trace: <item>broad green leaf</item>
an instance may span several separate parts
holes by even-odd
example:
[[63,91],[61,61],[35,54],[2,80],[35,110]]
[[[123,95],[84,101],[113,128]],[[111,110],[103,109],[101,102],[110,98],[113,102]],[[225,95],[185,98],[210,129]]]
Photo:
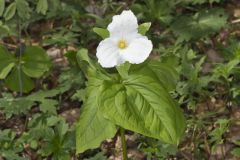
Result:
[[108,73],[104,70],[96,63],[91,59],[89,57],[88,50],[84,49],[80,49],[77,53],[77,61],[81,69],[84,73],[86,77],[88,77],[93,76],[93,75],[98,77],[102,79],[109,79],[109,77]]
[[31,78],[30,78],[26,75],[25,75],[21,69],[22,68],[17,67],[16,66],[12,72],[11,72],[7,78],[6,77],[5,83],[7,87],[14,91],[27,93],[33,89],[34,87],[34,83]]
[[150,61],[147,66],[147,68],[153,72],[156,76],[158,79],[168,91],[170,91],[174,90],[179,79],[179,75],[175,69],[171,66],[167,64],[162,63],[158,61]]
[[0,45],[0,59],[3,60],[11,59],[11,61],[14,57],[14,56],[10,54],[6,48]]
[[183,16],[177,17],[175,21],[171,26],[171,28],[176,35],[181,37],[180,38],[180,39],[188,41],[188,40],[193,39],[197,39],[201,38],[218,31],[223,27],[225,26],[228,17],[224,10],[218,9],[213,9],[209,10],[205,10],[195,14],[196,15],[188,16]]
[[[9,36],[10,30],[9,26],[5,24],[1,24],[0,26],[0,38],[1,40],[4,36],[5,37]],[[1,23],[1,20],[0,22]]]
[[5,8],[5,0],[0,0],[0,16],[2,16]]
[[42,76],[44,73],[48,71],[51,65],[50,60],[48,56],[45,51],[41,48],[36,46],[28,46],[26,49],[22,58],[23,63],[22,68],[24,73],[30,77],[38,78]]
[[140,25],[139,24],[138,31],[139,33],[143,35],[145,35],[148,30],[150,29],[151,25],[151,24],[149,21],[148,23],[144,23]]
[[77,60],[79,65],[81,66],[79,67],[85,67],[81,65],[83,64],[81,63],[87,62],[91,69],[92,67],[92,69],[95,68],[93,63],[91,59],[89,58],[88,54],[88,50],[84,48],[83,48],[78,51],[76,57],[77,55]]
[[130,71],[128,72],[132,73],[136,73],[140,75],[150,76],[158,81],[169,91],[171,91],[175,89],[177,82],[179,78],[179,75],[175,69],[170,65],[166,63],[155,60],[149,60],[144,63],[139,65],[132,65]]
[[88,83],[86,99],[84,102],[80,116],[80,118],[77,124],[76,131],[76,147],[77,153],[81,153],[88,149],[91,149],[99,147],[100,143],[104,140],[108,138],[112,138],[116,133],[117,130],[115,125],[111,122],[104,118],[98,108],[97,104],[97,100],[98,89],[100,85],[102,82],[102,80],[96,79],[92,79],[88,81]]
[[164,142],[172,144],[178,144],[183,134],[185,127],[185,121],[182,112],[179,107],[170,96],[165,88],[154,79],[147,76],[136,74],[131,74],[125,79],[120,83],[109,81],[105,81],[104,85],[101,88],[101,90],[98,95],[98,100],[99,110],[101,111],[105,118],[109,119],[112,122],[122,127],[150,137],[156,138],[161,140]]
[[131,66],[131,64],[127,62],[126,62],[122,64],[117,66],[116,68],[118,72],[121,77],[127,77],[128,75],[129,70]]
[[4,47],[0,46],[0,79],[4,79],[6,76],[11,70],[16,60],[12,54],[7,51]]
[[94,26],[93,31],[104,39],[109,37],[109,33],[110,34],[108,30],[106,29],[95,27]]
[[15,0],[16,3],[17,13],[20,18],[24,20],[29,19],[31,15],[31,10],[27,1],[25,0]]
[[9,20],[15,15],[16,11],[16,3],[14,2],[10,4],[6,9],[5,14],[4,12],[4,17],[6,21]]
[[78,51],[76,56],[78,64],[81,69],[84,73],[87,78],[89,75],[89,73],[93,73],[93,72],[95,73],[96,72],[96,68],[94,64],[90,58],[89,58],[88,54],[88,50],[83,48],[84,49],[81,49]]
[[11,63],[7,65],[0,73],[0,79],[5,79],[6,77],[15,65],[15,63]]
[[37,4],[37,8],[36,9],[37,13],[41,13],[41,14],[45,15],[48,9],[48,4],[47,0],[39,0]]

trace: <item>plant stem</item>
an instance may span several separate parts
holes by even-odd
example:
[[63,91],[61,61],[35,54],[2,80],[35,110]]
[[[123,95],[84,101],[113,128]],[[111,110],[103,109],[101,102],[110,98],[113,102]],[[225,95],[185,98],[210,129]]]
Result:
[[122,148],[123,160],[127,160],[127,148],[125,136],[125,129],[124,128],[120,128],[120,132],[121,138]]

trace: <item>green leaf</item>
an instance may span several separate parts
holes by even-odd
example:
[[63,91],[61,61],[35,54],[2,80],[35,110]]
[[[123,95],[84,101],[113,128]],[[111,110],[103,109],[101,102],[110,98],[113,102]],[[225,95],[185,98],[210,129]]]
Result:
[[88,83],[86,99],[84,102],[79,121],[78,121],[76,129],[76,147],[77,153],[81,153],[88,149],[91,149],[99,147],[100,143],[104,140],[108,138],[112,138],[116,133],[117,130],[115,125],[109,121],[104,118],[100,112],[97,105],[97,100],[98,89],[100,85],[102,82],[102,80],[92,78]]
[[11,117],[13,115],[19,115],[23,113],[24,114],[26,114],[29,109],[35,104],[33,102],[25,98],[26,97],[20,98],[15,98],[10,94],[3,94],[3,98],[0,98],[0,108],[4,113],[5,114],[7,119]]
[[83,48],[84,49],[81,49],[78,51],[76,56],[77,60],[79,66],[86,76],[88,76],[89,73],[92,72],[96,71],[96,68],[94,64],[90,58],[89,58],[88,54],[88,50]]
[[30,78],[26,75],[25,75],[21,69],[22,68],[17,67],[16,66],[6,79],[5,82],[6,86],[10,89],[14,91],[27,93],[33,89],[34,87],[34,83],[31,78]]
[[108,159],[104,154],[103,152],[100,152],[98,153],[92,157],[90,158],[85,158],[82,160],[108,160]]
[[[9,26],[5,24],[1,24],[0,26],[0,38],[3,39],[1,38],[9,36],[10,31],[11,33]],[[1,20],[0,22],[1,23]]]
[[63,27],[60,31],[52,34],[48,34],[50,35],[46,37],[43,43],[45,44],[43,45],[57,45],[55,44],[62,46],[64,46],[70,42],[73,43],[77,43],[77,41],[78,41],[76,37],[78,36],[78,34],[71,31],[72,30],[63,29]]
[[67,132],[69,128],[68,124],[64,121],[59,121],[62,123],[59,123],[56,127],[56,132],[62,139],[63,137]]
[[31,15],[31,10],[27,1],[25,0],[15,0],[16,4],[17,12],[19,17],[24,20],[29,19]]
[[5,159],[10,160],[26,160],[26,158],[21,157],[13,150],[6,150],[1,154]]
[[50,99],[44,99],[46,100],[40,102],[42,103],[39,105],[40,110],[44,113],[47,113],[48,112],[52,114],[57,114],[56,110],[56,108],[57,110],[56,105],[58,105],[58,101]]
[[0,16],[2,16],[5,8],[5,0],[0,0]]
[[9,20],[15,15],[16,11],[16,3],[14,2],[10,4],[6,9],[5,14],[4,12],[4,17],[6,21]]
[[108,30],[106,29],[95,27],[94,26],[93,31],[104,39],[109,37],[109,33],[110,34]]
[[227,80],[229,76],[233,73],[234,69],[236,69],[237,66],[240,62],[240,60],[238,59],[234,59],[225,64],[219,64],[213,71],[214,74],[212,76],[216,78],[214,79],[216,79],[222,76],[223,77]]
[[4,47],[0,46],[0,79],[4,79],[6,76],[11,70],[16,60],[13,55],[10,55],[12,54],[8,52]]
[[209,10],[205,10],[195,14],[196,15],[188,16],[184,15],[184,16],[177,17],[175,21],[171,26],[171,28],[176,35],[181,37],[179,38],[187,41],[193,39],[198,39],[209,35],[210,34],[217,32],[223,27],[225,26],[228,17],[224,10],[220,9],[213,9]]
[[218,3],[223,2],[225,0],[209,0],[209,3],[215,3],[213,2]]
[[166,63],[155,60],[149,60],[139,65],[132,65],[130,71],[128,72],[132,73],[136,73],[140,75],[150,76],[158,81],[169,91],[170,91],[174,90],[179,79],[179,75],[175,69],[170,65]]
[[150,29],[151,25],[151,24],[149,21],[148,23],[144,23],[140,25],[139,24],[138,31],[139,33],[143,35],[145,35],[148,30]]
[[126,62],[122,64],[117,66],[116,68],[120,76],[125,77],[129,76],[128,75],[129,70],[131,66],[131,64],[127,62]]
[[72,50],[71,51],[67,51],[64,55],[68,60],[70,65],[75,66],[77,65],[77,61],[76,56],[77,52]]
[[102,79],[109,79],[109,77],[108,73],[99,66],[97,62],[96,64],[92,59],[89,58],[88,54],[88,50],[84,49],[80,49],[77,53],[77,61],[81,69],[84,73],[86,77],[93,76],[93,75],[98,77]]
[[45,91],[39,91],[28,96],[27,98],[28,100],[40,102],[40,103],[39,107],[41,111],[45,113],[48,112],[52,114],[56,114],[57,106],[59,104],[57,100],[53,99],[49,99],[52,97],[54,97],[60,94],[65,92],[66,90],[63,88],[58,88],[54,89]]
[[97,65],[89,56],[88,50],[84,48],[83,48],[78,51],[76,56],[78,64],[83,71],[84,69],[84,72],[87,72],[89,70],[97,70]]
[[37,149],[38,146],[38,142],[36,140],[32,140],[34,141],[31,141],[30,146],[32,149]]
[[223,0],[193,0],[189,3],[191,3],[195,5],[197,5],[207,3],[215,3],[213,2],[217,3],[220,3],[221,1],[225,1]]
[[6,77],[15,65],[15,63],[11,63],[7,65],[0,73],[0,79],[5,79]]
[[[149,69],[149,73],[150,73],[150,69],[154,75],[155,73],[156,78],[160,81],[167,90],[170,91],[174,90],[179,79],[179,75],[173,66],[165,63],[160,63],[162,62],[152,60],[148,63],[147,68]],[[144,71],[141,72],[144,73]],[[153,78],[153,75],[152,76]]]
[[23,62],[22,68],[24,73],[30,77],[37,78],[41,77],[46,71],[48,71],[51,65],[50,60],[48,56],[45,51],[41,48],[36,46],[28,46],[26,49],[22,58],[22,64]]
[[48,100],[52,100],[48,98],[54,97],[65,92],[67,90],[64,88],[59,87],[61,88],[57,88],[50,90],[43,91],[41,90],[37,92],[33,93],[26,98],[33,101],[35,101],[42,102]]
[[56,116],[49,116],[51,117],[47,118],[47,126],[54,126],[62,119],[60,117]]
[[76,57],[77,55],[77,60],[79,65],[80,65],[80,67],[82,67],[84,66],[81,66],[82,64],[83,62],[87,62],[88,64],[88,66],[89,64],[91,68],[95,68],[93,63],[91,59],[89,58],[88,54],[88,50],[84,48],[83,48],[78,51]]
[[79,89],[81,90],[77,90],[75,94],[74,92],[74,95],[70,98],[73,100],[85,101],[85,90],[83,89]]
[[231,154],[235,156],[236,157],[240,157],[240,148],[234,148],[231,152]]
[[37,4],[37,10],[36,8],[37,13],[41,13],[41,14],[45,15],[48,9],[48,4],[47,0],[39,0]]
[[53,90],[41,91],[40,91],[33,93],[26,98],[33,101],[43,101],[47,98],[54,97],[59,94],[64,92],[60,91],[62,90],[55,89],[51,89]]
[[112,122],[122,127],[150,137],[156,138],[161,140],[164,142],[172,144],[179,144],[180,139],[183,134],[185,127],[185,122],[183,114],[178,106],[170,96],[164,87],[155,80],[147,76],[136,74],[132,74],[122,81],[122,83],[109,81],[105,81],[98,95],[98,100],[99,110],[101,111],[105,118],[109,119]]

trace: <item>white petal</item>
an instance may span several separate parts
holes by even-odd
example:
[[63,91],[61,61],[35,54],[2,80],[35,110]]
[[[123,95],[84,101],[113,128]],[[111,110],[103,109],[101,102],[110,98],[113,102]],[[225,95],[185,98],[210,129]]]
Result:
[[97,52],[96,55],[98,59],[98,61],[102,67],[106,68],[110,68],[123,63],[124,62],[119,52],[119,50],[114,42],[111,38],[104,39],[106,40],[101,41],[97,48]]
[[126,49],[120,50],[120,54],[123,58],[124,60],[134,64],[138,64],[143,62],[147,59],[150,54],[152,50],[153,46],[151,41],[146,38],[148,37],[142,36],[140,37],[142,38],[137,38],[131,41],[131,43],[129,45]]
[[120,40],[125,40],[128,46],[133,40],[136,40],[134,39],[139,38],[144,37],[142,35],[138,33],[132,33],[134,32],[130,33],[127,33],[126,35],[119,37],[120,36],[115,37],[117,36],[112,36],[110,37],[116,46],[118,46],[119,39]]
[[123,37],[121,37],[121,38],[126,40],[128,44],[131,44],[132,41],[138,38],[142,38],[145,37],[138,33],[129,33]]
[[113,20],[112,21],[108,26],[108,28],[107,28],[110,33],[110,37],[111,36],[117,37],[127,35],[129,33],[136,33],[138,32],[137,27],[138,29],[137,19],[133,12],[129,10],[130,11],[124,11],[119,15],[117,15],[113,16]]

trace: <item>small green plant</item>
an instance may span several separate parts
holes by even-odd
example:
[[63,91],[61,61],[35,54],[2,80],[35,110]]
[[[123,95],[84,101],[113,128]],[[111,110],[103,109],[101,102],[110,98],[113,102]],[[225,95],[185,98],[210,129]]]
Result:
[[19,143],[15,143],[16,141],[16,133],[11,131],[10,129],[5,129],[7,130],[0,130],[0,156],[7,159],[12,160],[21,160],[25,159],[21,157],[17,154],[23,151],[23,145]]
[[213,9],[211,10],[204,10],[196,13],[196,14],[189,16],[181,16],[177,18],[171,26],[171,28],[176,35],[179,36],[179,40],[184,40],[188,41],[194,39],[198,39],[214,33],[220,30],[226,24],[228,15],[221,9]]
[[[122,14],[113,18],[113,22],[108,27],[109,37],[106,35],[107,31],[97,30],[98,34],[103,37],[108,37],[101,42],[97,50],[97,55],[100,66],[88,57],[87,50],[82,49],[78,52],[77,56],[79,64],[88,79],[85,98],[81,115],[77,125],[77,153],[81,153],[88,149],[98,147],[101,142],[108,138],[112,138],[120,128],[123,150],[123,159],[127,159],[125,136],[124,129],[128,129],[147,136],[159,139],[164,142],[176,145],[178,145],[185,128],[185,121],[182,113],[177,104],[171,97],[168,92],[171,85],[175,85],[172,80],[175,78],[174,69],[169,66],[165,67],[161,62],[154,60],[148,60],[142,63],[148,56],[152,48],[151,41],[138,33],[144,33],[148,30],[149,26],[144,24],[138,30],[137,20],[131,11],[123,11]],[[109,72],[109,70],[101,68],[111,68],[116,66],[115,72]],[[125,19],[127,15],[131,20],[130,25]],[[109,57],[107,55],[112,52],[117,53],[113,56]],[[169,73],[173,73],[173,75],[163,76]],[[120,57],[119,52],[126,57]],[[123,63],[128,60],[131,63]],[[115,46],[115,39],[117,45]]]
[[234,156],[239,158],[240,156],[240,150],[239,143],[240,145],[239,141],[236,141],[235,144],[239,147],[234,147],[236,148],[232,149],[231,154],[234,155]]
[[215,122],[216,127],[215,129],[211,131],[210,135],[211,139],[210,137],[210,142],[213,143],[212,147],[213,145],[212,149],[215,149],[216,145],[224,143],[223,142],[223,136],[227,130],[229,126],[230,120],[224,119],[218,119],[216,123]]
[[14,91],[23,92],[27,93],[27,92],[31,91],[34,87],[34,83],[32,79],[30,78],[39,78],[50,69],[51,63],[49,58],[46,53],[42,48],[35,46],[27,46],[25,50],[19,52],[23,52],[24,53],[20,53],[19,57],[14,56],[14,55],[4,48],[5,47],[0,46],[0,79],[5,79],[5,83],[7,87]]
[[139,146],[140,149],[144,151],[145,154],[146,152],[147,158],[147,159],[151,160],[152,159],[156,159],[163,160],[169,158],[169,156],[175,155],[177,152],[177,146],[170,144],[165,144],[158,140],[149,138],[146,138],[142,140]]

